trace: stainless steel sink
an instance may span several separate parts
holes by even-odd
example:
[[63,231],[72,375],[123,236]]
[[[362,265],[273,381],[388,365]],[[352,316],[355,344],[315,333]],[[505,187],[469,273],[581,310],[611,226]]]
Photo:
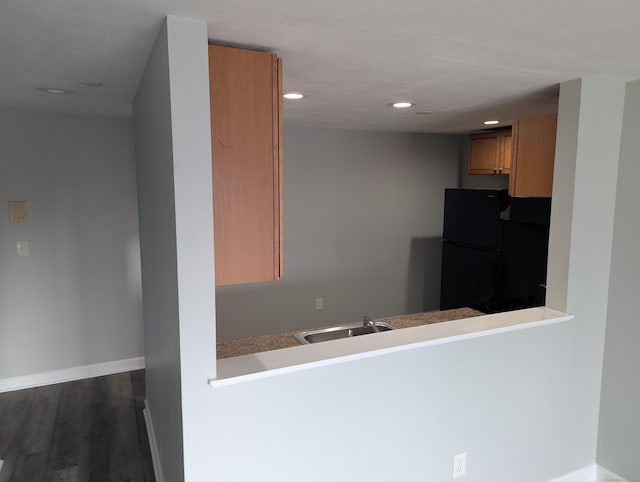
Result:
[[389,331],[397,328],[389,323],[375,321],[371,323],[376,327],[370,326],[356,325],[348,325],[322,329],[301,331],[293,334],[302,344],[308,344],[339,339],[363,335],[376,333],[376,328],[378,332]]

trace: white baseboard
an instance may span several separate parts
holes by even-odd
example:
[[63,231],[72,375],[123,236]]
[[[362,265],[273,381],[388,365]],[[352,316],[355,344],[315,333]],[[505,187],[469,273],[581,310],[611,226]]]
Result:
[[101,376],[141,369],[144,368],[144,357],[126,359],[82,366],[9,378],[0,379],[0,393],[29,388]]
[[145,398],[145,408],[143,411],[145,422],[148,438],[156,482],[164,482],[164,479],[159,456],[156,439],[151,416],[147,400]]
[[556,478],[548,480],[547,482],[597,482],[597,467],[595,463],[591,465],[583,468]]
[[546,482],[628,482],[602,466],[595,464],[591,465],[570,473],[557,478],[551,479]]
[[597,465],[597,482],[630,482],[616,474],[610,471],[604,467]]

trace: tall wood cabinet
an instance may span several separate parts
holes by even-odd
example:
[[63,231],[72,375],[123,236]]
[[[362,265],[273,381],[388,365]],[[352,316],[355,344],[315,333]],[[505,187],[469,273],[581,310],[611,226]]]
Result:
[[498,129],[477,134],[470,135],[469,140],[468,165],[468,174],[510,174],[512,161],[512,131],[510,127],[506,129]]
[[509,181],[509,193],[513,196],[525,196],[552,197],[552,189],[556,140],[557,114],[546,115],[516,120],[513,126],[513,156],[514,160]]
[[222,285],[279,279],[283,273],[282,129],[282,62],[275,54],[227,47],[209,45],[209,51],[214,227],[216,285]]

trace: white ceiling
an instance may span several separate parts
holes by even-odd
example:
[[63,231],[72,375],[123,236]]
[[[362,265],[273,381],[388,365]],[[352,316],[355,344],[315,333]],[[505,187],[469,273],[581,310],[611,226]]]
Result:
[[[284,57],[285,89],[307,93],[305,101],[285,101],[285,122],[316,126],[432,132],[461,132],[482,128],[482,119],[497,118],[508,124],[515,118],[556,110],[558,82],[589,75],[603,75],[634,79],[640,78],[640,3],[636,0],[465,0],[162,0],[0,0],[0,105],[99,115],[130,115],[131,103],[155,36],[166,14],[207,21],[210,38],[265,48]],[[76,90],[74,95],[52,96],[36,89],[45,85]],[[417,104],[415,109],[399,110],[388,107],[386,103],[405,98]],[[80,82],[86,80],[102,80],[104,87],[84,87]],[[419,110],[434,112],[430,115],[416,115]]]

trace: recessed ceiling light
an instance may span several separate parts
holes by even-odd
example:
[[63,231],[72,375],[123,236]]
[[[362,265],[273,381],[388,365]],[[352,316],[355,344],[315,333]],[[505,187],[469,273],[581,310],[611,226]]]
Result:
[[304,94],[291,92],[292,93],[287,93],[283,95],[284,98],[292,100],[298,100],[304,98],[305,96]]
[[416,104],[406,101],[401,101],[397,102],[388,104],[395,108],[408,108],[413,106]]
[[44,87],[38,89],[42,91],[49,94],[61,95],[70,94],[74,93],[74,91],[66,89],[58,88],[54,88]]
[[81,83],[86,86],[91,87],[99,87],[103,86],[103,82],[99,81],[82,81]]
[[494,125],[499,123],[499,121],[497,120],[488,120],[483,122],[485,123],[483,124],[488,125]]

